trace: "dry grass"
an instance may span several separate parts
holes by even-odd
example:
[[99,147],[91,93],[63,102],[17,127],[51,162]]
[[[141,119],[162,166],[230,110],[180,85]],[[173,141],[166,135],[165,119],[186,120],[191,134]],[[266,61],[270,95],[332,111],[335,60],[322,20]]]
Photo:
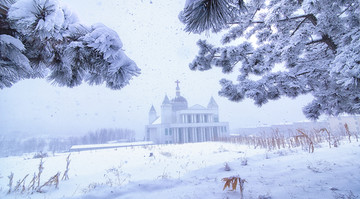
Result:
[[348,137],[350,144],[351,142],[351,132],[350,131],[347,123],[345,123],[344,126],[346,131],[345,131]]
[[329,144],[329,148],[331,148],[331,135],[329,131],[325,128],[323,128],[319,130],[319,133],[324,132],[326,132],[328,144]]
[[62,180],[68,180],[69,179],[68,175],[70,162],[71,162],[70,158],[71,152],[67,157],[66,161],[67,163],[65,171],[63,175]]
[[8,194],[10,194],[12,192],[12,188],[13,180],[14,173],[12,173],[7,177],[9,178],[9,182],[8,186],[9,186]]
[[[54,176],[50,177],[49,180],[42,184],[41,183],[41,178],[44,168],[44,162],[42,157],[38,166],[38,173],[34,173],[33,177],[30,183],[26,184],[26,180],[29,175],[29,174],[25,175],[22,179],[18,180],[16,184],[13,189],[13,187],[14,173],[12,173],[8,176],[9,180],[9,184],[8,185],[9,187],[8,194],[13,193],[28,193],[32,194],[35,191],[41,193],[45,192],[42,189],[47,186],[51,186],[54,185],[56,189],[57,189],[59,185],[59,181],[61,172],[57,172]],[[69,160],[70,154],[67,158],[67,165],[65,173],[63,177],[63,179],[69,179],[67,175],[67,174],[69,170],[70,158]]]
[[25,187],[25,180],[28,176],[30,174],[27,174],[23,179],[18,181],[16,186],[14,187],[14,191],[16,192],[20,190],[21,187],[21,193],[22,193],[24,192],[26,188]]
[[309,153],[313,153],[315,146],[317,146],[321,143],[327,142],[330,148],[333,146],[337,148],[340,144],[340,140],[347,138],[351,143],[351,138],[356,138],[356,141],[358,141],[358,135],[354,132],[350,132],[348,126],[344,125],[346,131],[336,133],[336,134],[331,133],[328,129],[324,128],[320,129],[314,129],[310,131],[306,131],[302,129],[299,129],[295,132],[280,133],[278,129],[274,129],[272,133],[263,133],[257,136],[252,136],[242,135],[234,136],[226,138],[220,138],[219,141],[226,142],[251,146],[255,148],[264,148],[270,151],[273,150],[277,150],[283,148],[290,148],[301,147],[305,150],[309,151]]
[[59,184],[59,180],[60,172],[59,172],[52,177],[50,179],[37,189],[37,192],[41,192],[39,193],[44,192],[41,189],[46,186],[50,186],[54,184],[56,189],[57,189]]
[[237,184],[239,184],[240,193],[241,199],[243,199],[243,193],[244,187],[244,183],[247,182],[245,179],[242,179],[238,176],[231,176],[233,177],[224,178],[221,180],[226,182],[225,183],[223,189],[224,191],[227,187],[228,189],[229,187],[230,191],[236,191]]
[[313,153],[314,151],[314,145],[312,140],[307,134],[302,131],[304,130],[298,129],[296,130],[302,135],[294,136],[298,138],[299,137],[305,137],[307,141],[307,144],[309,148],[309,153]]
[[126,181],[128,181],[131,176],[130,174],[126,173],[123,171],[122,167],[124,163],[121,163],[120,165],[116,167],[112,167],[112,168],[106,170],[106,174],[104,174],[104,176],[106,180],[106,184],[109,186],[119,186],[123,185]]
[[35,186],[36,181],[37,177],[35,173],[34,173],[33,177],[29,184],[28,189],[30,191],[34,191],[36,187]]

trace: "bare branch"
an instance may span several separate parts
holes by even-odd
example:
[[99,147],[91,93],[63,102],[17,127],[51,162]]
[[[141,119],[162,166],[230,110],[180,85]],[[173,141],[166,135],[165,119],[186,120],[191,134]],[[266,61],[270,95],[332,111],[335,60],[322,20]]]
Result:
[[332,40],[327,34],[323,34],[322,37],[322,39],[316,40],[313,41],[306,44],[307,45],[316,44],[314,43],[319,43],[323,42],[326,43],[331,50],[336,51],[336,47],[337,48],[335,44]]
[[[353,4],[350,4],[347,8],[342,11],[338,16],[339,17],[343,14],[353,6]],[[357,7],[360,5],[356,6]]]
[[303,24],[307,18],[306,18],[302,20],[296,28],[291,35],[292,37],[294,35],[296,31],[300,28],[301,24]]
[[[303,21],[307,19],[311,21],[314,26],[318,25],[317,24],[317,20],[316,17],[312,14],[308,14],[306,15],[302,15],[289,18],[281,19],[276,22],[283,22],[287,21],[292,20],[303,18],[306,18]],[[263,21],[249,21],[252,23],[266,23]],[[232,22],[227,24],[229,24],[230,25],[243,23],[241,22]],[[301,23],[303,23],[302,21]]]

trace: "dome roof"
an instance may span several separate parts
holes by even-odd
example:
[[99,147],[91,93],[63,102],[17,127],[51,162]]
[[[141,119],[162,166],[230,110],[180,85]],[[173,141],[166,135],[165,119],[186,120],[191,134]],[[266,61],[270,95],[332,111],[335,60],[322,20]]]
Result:
[[188,108],[188,103],[186,99],[184,97],[180,96],[177,96],[171,100],[172,105],[172,109],[175,111],[186,109]]
[[184,97],[180,96],[178,96],[174,98],[170,101],[174,103],[175,102],[179,102],[186,103],[187,105],[187,101]]

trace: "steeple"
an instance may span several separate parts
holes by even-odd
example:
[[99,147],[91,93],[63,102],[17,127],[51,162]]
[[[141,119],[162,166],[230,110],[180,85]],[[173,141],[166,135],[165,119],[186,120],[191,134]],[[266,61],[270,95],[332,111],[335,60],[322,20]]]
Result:
[[213,97],[211,97],[209,102],[207,108],[212,109],[218,109],[218,105],[215,101]]
[[161,123],[171,123],[172,119],[172,105],[167,95],[165,95],[163,102],[161,106]]
[[152,124],[158,117],[157,118],[157,113],[153,105],[152,105],[149,112],[149,124]]
[[156,111],[153,105],[152,105],[150,109],[149,114],[151,113],[155,113],[156,115]]
[[162,105],[169,104],[170,104],[170,101],[167,95],[166,94],[162,103]]

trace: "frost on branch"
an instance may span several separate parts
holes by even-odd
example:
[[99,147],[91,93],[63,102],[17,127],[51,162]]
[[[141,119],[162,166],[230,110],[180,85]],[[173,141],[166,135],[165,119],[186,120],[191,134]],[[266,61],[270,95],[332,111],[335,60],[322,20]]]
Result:
[[228,27],[228,23],[242,10],[245,9],[243,0],[187,0],[184,9],[179,15],[180,22],[181,20],[186,26],[184,30],[188,32],[199,33],[210,30],[214,32],[219,32],[224,28]]
[[[140,70],[132,60],[126,56],[122,49],[122,43],[120,39],[116,33],[112,30],[101,24],[97,24],[92,27],[91,31],[82,38],[87,46],[93,50],[101,55],[105,61],[104,65],[92,71],[90,71],[90,75],[88,79],[90,84],[96,83],[101,78],[105,81],[107,86],[113,89],[119,89],[127,85],[132,76],[137,76],[140,72]],[[98,74],[96,74],[96,70],[101,70],[102,77],[98,77]]]
[[0,37],[0,89],[11,86],[23,77],[28,77],[32,70],[29,64],[29,60],[27,58],[23,53],[25,49],[21,41],[9,35],[1,34]]
[[[80,85],[84,80],[91,84],[99,84],[106,83],[107,86],[113,89],[120,89],[127,85],[132,77],[140,74],[140,70],[132,60],[126,56],[122,48],[122,43],[116,32],[103,25],[99,24],[89,27],[80,24],[76,15],[66,8],[62,6],[58,0],[19,0],[12,4],[6,5],[5,14],[1,13],[1,27],[5,27],[1,34],[6,33],[7,42],[11,36],[16,43],[7,43],[1,46],[2,50],[0,64],[0,88],[9,87],[14,83],[25,78],[46,78],[54,84],[62,86],[74,87]],[[4,36],[0,42],[4,42]],[[22,71],[25,66],[26,71]]]
[[20,0],[11,6],[8,13],[8,17],[12,22],[14,28],[20,33],[24,35],[36,35],[42,40],[53,38],[61,40],[63,38],[59,32],[64,22],[64,13],[58,1],[56,0]]
[[[343,1],[325,1],[306,0],[302,1],[294,0],[272,0],[268,1],[256,0],[248,0],[243,6],[247,9],[235,9],[228,13],[229,9],[225,11],[226,6],[214,7],[206,18],[215,21],[211,26],[202,18],[197,19],[193,17],[186,19],[180,17],[186,26],[184,30],[196,33],[209,30],[228,28],[221,41],[223,45],[218,47],[211,44],[204,40],[198,41],[199,53],[188,67],[193,70],[210,70],[213,66],[220,67],[224,73],[240,71],[236,82],[224,79],[220,81],[222,88],[218,93],[230,100],[238,102],[246,98],[254,99],[255,104],[260,106],[269,101],[278,99],[282,96],[294,98],[305,93],[314,95],[314,100],[302,110],[308,118],[317,119],[321,114],[336,115],[343,113],[360,114],[360,2],[355,0]],[[195,12],[198,5],[207,1],[190,1],[181,15],[191,8]],[[225,21],[219,13],[229,16]],[[252,75],[258,76],[257,80],[251,79]],[[230,1],[225,1],[231,5],[237,5]],[[282,70],[274,70],[276,66]]]

